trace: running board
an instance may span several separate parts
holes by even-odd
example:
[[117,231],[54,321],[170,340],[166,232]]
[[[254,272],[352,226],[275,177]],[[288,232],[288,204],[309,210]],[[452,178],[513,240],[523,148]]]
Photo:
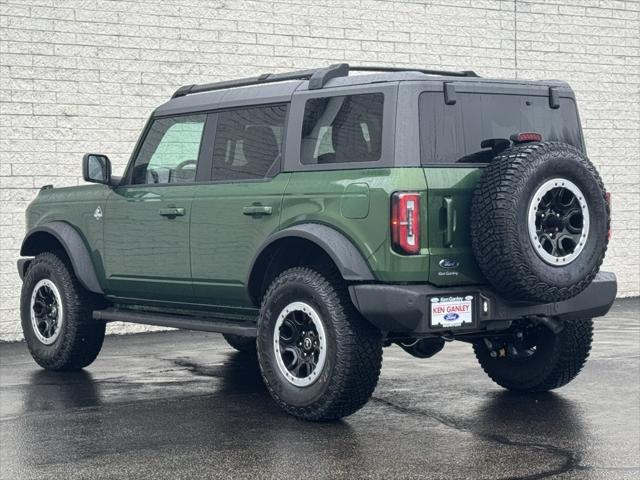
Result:
[[113,322],[117,321],[124,322],[168,327],[181,329],[212,332],[250,337],[257,337],[257,326],[238,322],[231,322],[225,319],[219,318],[186,316],[184,315],[170,315],[153,312],[145,312],[121,309],[109,308],[104,310],[97,310],[93,312],[93,318],[107,322]]

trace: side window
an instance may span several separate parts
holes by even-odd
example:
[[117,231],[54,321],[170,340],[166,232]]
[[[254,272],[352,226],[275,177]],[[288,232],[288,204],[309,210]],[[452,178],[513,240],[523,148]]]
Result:
[[275,175],[278,171],[282,155],[283,142],[287,109],[287,105],[269,105],[269,106],[245,108],[219,112],[214,142],[214,150],[212,172],[211,178],[216,181],[259,179]]
[[206,115],[189,115],[156,119],[150,128],[134,163],[132,179],[132,184],[153,184],[186,183],[195,181],[196,167]]
[[383,93],[375,93],[308,99],[305,105],[301,146],[301,163],[306,164],[323,164],[378,161],[381,157],[383,107],[384,99]]

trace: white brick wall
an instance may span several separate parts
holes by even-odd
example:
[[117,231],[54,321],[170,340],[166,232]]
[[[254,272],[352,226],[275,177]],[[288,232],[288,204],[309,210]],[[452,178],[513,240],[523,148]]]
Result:
[[477,70],[484,76],[511,78],[559,78],[569,81],[576,90],[589,152],[613,194],[613,237],[605,267],[618,273],[620,296],[639,295],[640,177],[640,5],[639,1],[578,0],[439,0],[435,1],[323,0],[144,0],[0,0],[0,339],[20,338],[18,307],[19,283],[14,264],[23,234],[23,211],[41,184],[78,185],[81,155],[89,150],[107,153],[121,172],[147,115],[180,85],[329,64],[337,61]]

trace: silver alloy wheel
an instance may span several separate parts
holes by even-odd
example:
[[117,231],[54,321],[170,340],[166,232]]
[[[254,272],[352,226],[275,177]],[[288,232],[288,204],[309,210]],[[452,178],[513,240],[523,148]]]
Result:
[[64,313],[62,301],[60,293],[55,284],[50,279],[42,279],[33,287],[30,303],[30,314],[33,332],[41,343],[48,345],[54,343],[60,334],[64,317]]
[[279,315],[274,328],[273,345],[277,364],[280,371],[289,383],[299,387],[307,387],[314,383],[320,376],[326,361],[327,339],[323,324],[317,311],[306,302],[293,302],[286,306]]
[[590,223],[589,211],[584,194],[573,182],[562,178],[555,178],[547,181],[538,188],[531,200],[528,213],[528,234],[538,256],[549,265],[562,266],[569,264],[577,258],[585,247],[588,236]]

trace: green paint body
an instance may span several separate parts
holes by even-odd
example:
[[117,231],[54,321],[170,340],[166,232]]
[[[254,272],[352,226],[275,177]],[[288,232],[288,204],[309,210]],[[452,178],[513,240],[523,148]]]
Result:
[[[150,185],[111,187],[96,185],[43,190],[27,209],[27,228],[53,221],[63,221],[73,226],[82,236],[91,255],[102,286],[107,295],[120,301],[154,303],[250,314],[256,313],[245,285],[252,262],[262,244],[273,234],[287,227],[304,223],[320,223],[332,227],[350,239],[366,260],[377,281],[394,283],[417,282],[446,286],[484,283],[471,252],[469,225],[471,196],[480,174],[479,168],[428,167],[424,168],[407,167],[284,173],[265,181],[156,186]],[[421,198],[421,250],[419,255],[400,255],[391,250],[390,213],[391,194],[398,191],[420,192]],[[243,214],[243,208],[259,204],[272,206],[270,215]],[[160,210],[172,207],[184,209],[184,215],[172,217],[160,216]],[[103,217],[98,220],[95,215],[99,206]],[[452,268],[447,259],[459,263]]]

